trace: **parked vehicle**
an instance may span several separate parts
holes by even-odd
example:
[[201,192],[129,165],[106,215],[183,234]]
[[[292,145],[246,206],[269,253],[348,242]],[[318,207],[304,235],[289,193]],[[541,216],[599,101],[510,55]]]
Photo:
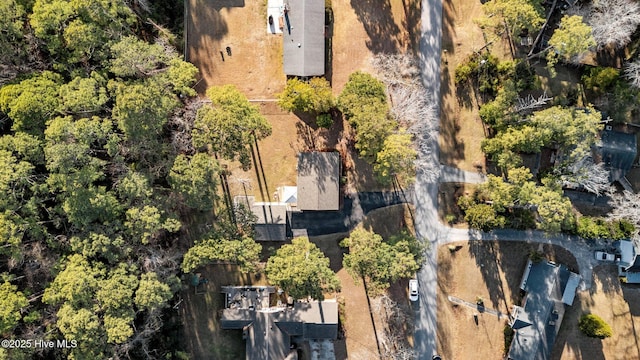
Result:
[[441,356],[437,355],[433,355],[432,358],[432,360],[442,360]]
[[414,302],[418,300],[418,281],[415,279],[413,279],[409,281],[409,299]]
[[607,253],[602,251],[596,251],[595,254],[595,259],[598,260],[603,261],[612,262],[616,260],[616,258],[614,254]]

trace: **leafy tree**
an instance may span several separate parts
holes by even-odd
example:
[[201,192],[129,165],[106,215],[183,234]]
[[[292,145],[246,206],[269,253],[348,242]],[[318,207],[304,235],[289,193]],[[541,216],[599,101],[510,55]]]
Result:
[[222,158],[230,160],[238,160],[245,171],[251,167],[251,155],[249,146],[256,140],[261,140],[271,134],[271,126],[259,112],[257,107],[249,103],[245,96],[232,85],[226,85],[221,87],[212,87],[207,90],[207,97],[212,101],[212,106],[203,106],[198,110],[192,133],[193,143],[196,148],[205,148],[209,146],[211,151],[219,154]]
[[82,255],[88,259],[96,259],[105,260],[109,263],[114,264],[118,262],[124,255],[130,253],[132,250],[131,246],[126,242],[122,235],[118,234],[101,233],[95,232],[91,232],[88,234],[83,234],[70,237],[69,241],[71,248],[74,252]]
[[168,119],[168,117],[177,107],[178,103],[172,94],[169,94],[154,81],[147,81],[143,84],[123,85],[116,86],[116,94],[115,105],[112,112],[112,116],[117,122],[118,128],[125,134],[125,139],[133,142],[146,141],[156,141]]
[[149,178],[140,172],[130,171],[127,174],[116,182],[116,192],[124,204],[130,206],[134,204],[139,204],[148,202],[152,197],[153,193],[153,189],[151,188]]
[[401,278],[411,277],[419,267],[420,258],[413,253],[410,241],[403,239],[392,244],[385,242],[381,236],[369,230],[358,228],[351,232],[350,236],[342,241],[339,245],[349,248],[349,254],[344,255],[343,264],[356,283],[361,279],[365,279],[368,293],[372,296],[377,296],[389,287],[391,282],[394,282]]
[[23,34],[25,11],[24,7],[17,0],[7,0],[0,3],[0,63],[5,64],[14,64],[20,62],[19,58],[24,55],[24,48],[20,46],[24,35]]
[[0,285],[0,334],[6,334],[10,332],[15,328],[22,317],[21,313],[21,309],[26,307],[28,303],[27,299],[22,292],[17,291],[17,287],[6,281]]
[[91,265],[87,259],[77,253],[69,257],[63,266],[63,270],[57,275],[52,283],[46,288],[42,299],[44,303],[53,305],[65,302],[69,305],[79,308],[87,305],[93,303],[94,294],[98,287],[99,281],[104,275],[104,270]]
[[485,204],[476,204],[469,207],[465,212],[465,220],[469,225],[472,228],[480,229],[484,231],[488,231],[495,228],[503,227],[507,220],[502,216],[497,214],[495,210],[491,205]]
[[103,48],[112,40],[116,40],[126,32],[128,28],[135,20],[133,12],[122,2],[115,0],[98,0],[90,2],[51,0],[36,0],[33,6],[33,13],[30,17],[30,23],[36,37],[43,42],[50,54],[54,56],[62,56],[64,65],[104,58]]
[[323,78],[311,78],[308,82],[302,81],[297,78],[293,78],[288,80],[283,92],[278,95],[278,106],[284,110],[289,111],[298,111],[310,113],[327,113],[334,105],[334,99],[329,82]]
[[569,199],[563,196],[562,190],[558,184],[553,184],[549,181],[543,181],[544,186],[538,186],[532,196],[531,203],[537,206],[537,211],[540,218],[538,225],[540,229],[551,232],[558,232],[564,229],[571,229],[575,224],[575,219],[572,205]]
[[374,171],[379,182],[386,185],[390,184],[395,176],[401,185],[406,186],[411,184],[415,176],[415,161],[417,158],[417,152],[412,145],[412,135],[402,131],[397,134],[392,134],[385,139],[381,151],[377,154],[376,161],[374,165]]
[[87,78],[77,77],[70,82],[60,86],[59,93],[61,101],[59,111],[64,114],[76,114],[83,115],[95,113],[101,110],[109,99],[104,84],[105,80],[95,73],[91,77]]
[[23,131],[33,135],[41,135],[47,121],[58,107],[59,103],[58,90],[62,82],[62,76],[49,71],[45,71],[39,74],[36,74],[25,80],[17,84],[7,85],[0,89],[0,110],[8,115],[13,122],[12,131]]
[[283,245],[268,261],[266,267],[266,274],[270,282],[278,286],[295,299],[310,297],[316,299],[323,299],[323,292],[337,291],[341,286],[336,275],[329,267],[329,259],[312,243],[306,238],[294,238],[291,244]]
[[[14,253],[22,242],[24,234],[24,228],[20,224],[16,223],[16,219],[8,209],[5,213],[0,213],[0,254],[9,254]],[[1,328],[0,333],[2,333]]]
[[581,57],[597,44],[593,37],[591,27],[583,22],[582,16],[575,15],[571,16],[565,15],[561,20],[558,29],[555,30],[548,42],[551,48],[547,55],[548,66],[553,76],[555,76],[555,71],[553,71],[553,67],[559,59],[566,62],[577,63],[581,60]]
[[[536,33],[544,23],[543,10],[538,2],[526,0],[492,0],[483,4],[482,9],[487,16],[478,20],[481,25],[492,27],[494,31],[501,32],[506,25],[511,36],[515,36],[526,30],[531,34]],[[497,18],[495,15],[501,15]]]
[[362,113],[362,107],[376,103],[386,104],[386,94],[384,84],[368,73],[358,71],[351,74],[343,90],[337,100],[339,108],[348,120],[358,112]]
[[618,69],[613,68],[609,67],[593,67],[589,69],[589,73],[582,76],[582,80],[586,88],[594,92],[599,95],[601,95],[609,91],[619,78],[620,73]]
[[139,78],[152,75],[165,66],[171,57],[160,44],[150,44],[142,40],[135,36],[126,36],[111,46],[111,57],[109,70],[118,77],[135,77]]
[[589,153],[591,146],[595,143],[598,133],[604,127],[601,123],[602,118],[600,112],[590,107],[586,108],[564,108],[556,106],[535,113],[531,118],[531,122],[542,135],[545,145],[553,145],[558,147],[562,150],[571,152],[570,156],[571,160],[577,160],[583,157]]
[[113,192],[108,190],[103,186],[90,186],[85,188],[77,188],[67,191],[64,202],[62,204],[62,208],[70,223],[80,229],[84,228],[93,223],[108,225],[113,225],[122,213],[122,206]]
[[136,289],[134,302],[139,308],[151,311],[159,309],[166,306],[167,302],[173,295],[169,286],[159,280],[157,274],[153,272],[142,274],[137,291]]
[[395,121],[388,115],[388,107],[386,103],[374,102],[357,109],[350,121],[356,132],[355,137],[356,142],[355,146],[361,156],[365,157],[374,162],[377,154],[382,150],[385,140],[393,131],[397,125]]
[[22,132],[17,132],[13,135],[5,135],[0,137],[0,150],[4,150],[10,152],[18,159],[27,161],[34,165],[40,165],[44,164],[44,155],[42,142],[38,137]]
[[219,261],[230,262],[238,265],[241,271],[246,272],[250,272],[255,271],[259,258],[262,249],[261,245],[250,238],[243,238],[239,240],[227,240],[210,237],[199,242],[189,249],[183,258],[182,269],[185,273],[191,272],[201,266]]
[[77,341],[77,347],[72,349],[69,358],[78,360],[83,359],[89,360],[92,359],[105,358],[105,333],[97,313],[91,309],[85,308],[76,308],[68,303],[63,304],[57,313],[57,320],[56,325],[62,334],[64,339]]
[[107,336],[108,341],[112,343],[123,343],[134,334],[132,326],[135,314],[133,306],[134,293],[139,283],[137,276],[131,272],[136,268],[129,269],[125,264],[120,264],[117,268],[113,269],[107,279],[101,281],[96,295],[96,299],[105,313],[103,321]]
[[204,153],[197,153],[189,159],[186,155],[178,155],[175,159],[169,174],[169,182],[174,190],[181,194],[184,200],[186,205],[194,209],[204,211],[212,209],[214,203],[218,198],[216,192],[218,184],[218,178],[220,170],[218,163],[209,155]]
[[508,208],[512,207],[515,199],[517,189],[511,184],[505,181],[500,177],[489,174],[485,183],[479,185],[477,189],[477,198],[481,201],[492,201],[492,207],[498,212],[503,212]]
[[578,323],[580,330],[586,335],[590,337],[604,339],[612,336],[613,332],[609,324],[608,324],[600,317],[594,314],[583,314]]
[[178,220],[171,218],[166,218],[162,212],[155,207],[151,206],[145,206],[141,208],[135,207],[131,208],[126,211],[126,220],[124,224],[130,235],[145,245],[149,243],[149,241],[155,238],[162,229],[170,232],[175,232],[179,231],[181,225]]

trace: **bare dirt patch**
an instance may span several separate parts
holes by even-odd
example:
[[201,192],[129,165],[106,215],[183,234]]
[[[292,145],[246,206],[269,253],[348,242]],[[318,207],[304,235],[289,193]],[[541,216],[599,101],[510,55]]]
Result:
[[[620,285],[615,267],[611,265],[605,265],[594,268],[594,287],[589,291],[579,292],[573,306],[567,310],[551,359],[573,360],[582,359],[588,360],[609,359],[640,359],[640,288]],[[613,337],[602,340],[590,338],[581,333],[577,326],[579,318],[583,313],[593,313],[603,318],[613,328]]]
[[[282,66],[282,35],[267,34],[266,29],[266,1],[224,0],[189,0],[185,18],[187,22],[186,33],[186,50],[187,60],[193,63],[200,71],[201,80],[196,88],[201,95],[207,88],[215,85],[232,84],[236,86],[251,99],[272,98],[274,94],[282,91],[285,77]],[[231,57],[227,54],[226,47],[231,47]]]
[[[467,359],[501,359],[504,354],[504,338],[503,331],[507,318],[498,319],[497,316],[482,312],[460,305],[456,306],[447,299],[449,295],[474,303],[480,297],[486,307],[508,315],[511,306],[521,302],[519,286],[530,252],[541,250],[547,259],[565,264],[570,268],[575,269],[576,265],[575,259],[564,249],[554,246],[541,247],[521,242],[485,242],[472,241],[451,244],[457,246],[457,251],[452,251],[446,246],[441,246],[438,250],[438,346],[438,350],[444,358]],[[473,314],[478,314],[478,325],[474,321]]]

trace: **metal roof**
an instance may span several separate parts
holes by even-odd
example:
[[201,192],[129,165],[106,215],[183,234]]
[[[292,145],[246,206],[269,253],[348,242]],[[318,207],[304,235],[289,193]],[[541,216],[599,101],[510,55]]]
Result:
[[294,1],[285,1],[285,8],[289,8],[284,14],[283,45],[284,74],[294,76],[320,76],[325,74],[325,43],[324,30],[325,12],[324,8],[325,0],[296,0]]

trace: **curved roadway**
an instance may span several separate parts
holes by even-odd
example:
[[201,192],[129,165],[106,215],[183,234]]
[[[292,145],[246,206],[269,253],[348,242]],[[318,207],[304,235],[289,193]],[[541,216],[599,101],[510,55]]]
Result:
[[[419,360],[430,360],[437,350],[437,246],[457,241],[482,240],[521,241],[559,245],[570,251],[576,258],[582,278],[581,289],[591,288],[592,276],[592,269],[596,262],[593,258],[589,245],[580,238],[563,235],[550,235],[537,231],[520,231],[505,229],[498,230],[488,233],[472,230],[451,228],[440,223],[437,212],[438,183],[443,182],[483,182],[482,176],[443,166],[439,172],[439,176],[419,176],[416,182],[414,195],[416,232],[419,238],[429,242],[430,248],[425,257],[425,262],[417,275],[420,286],[420,299],[416,313],[414,345]],[[423,84],[431,98],[436,99],[436,109],[439,118],[441,42],[442,36],[442,0],[422,0],[420,52],[419,59]],[[429,146],[421,146],[419,156],[435,168],[440,168],[438,139],[440,134],[436,131],[428,138]]]

